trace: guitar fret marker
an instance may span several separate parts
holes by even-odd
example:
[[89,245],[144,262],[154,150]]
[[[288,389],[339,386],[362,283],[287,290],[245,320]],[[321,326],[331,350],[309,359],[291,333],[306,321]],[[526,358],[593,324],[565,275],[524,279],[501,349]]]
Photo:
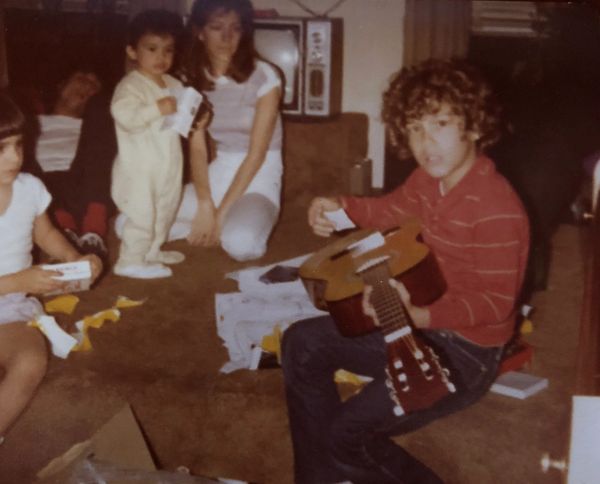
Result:
[[391,333],[385,335],[384,338],[385,342],[388,343],[392,342],[411,333],[412,331],[410,327],[406,326],[405,327],[398,329]]

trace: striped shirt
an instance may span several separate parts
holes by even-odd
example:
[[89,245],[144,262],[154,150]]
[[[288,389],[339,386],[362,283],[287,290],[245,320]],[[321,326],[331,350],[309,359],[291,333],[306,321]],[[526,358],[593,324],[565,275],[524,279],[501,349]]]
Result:
[[501,346],[513,336],[516,315],[515,306],[524,277],[529,246],[529,226],[527,216],[520,200],[510,185],[496,170],[491,160],[481,155],[467,174],[444,197],[441,193],[439,182],[420,169],[416,169],[405,183],[392,192],[381,197],[344,197],[343,202],[348,215],[357,225],[381,230],[400,225],[406,218],[417,216],[421,221],[423,239],[435,255],[448,286],[446,293],[430,306],[431,328],[452,330],[470,341],[483,346]]

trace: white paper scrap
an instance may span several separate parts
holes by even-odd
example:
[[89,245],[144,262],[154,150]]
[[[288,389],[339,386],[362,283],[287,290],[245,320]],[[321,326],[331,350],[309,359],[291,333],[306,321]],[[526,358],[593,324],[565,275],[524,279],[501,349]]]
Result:
[[340,209],[333,211],[328,211],[324,212],[325,217],[328,219],[334,224],[336,231],[344,230],[356,227],[356,226],[348,216],[344,209]]
[[229,353],[230,360],[221,368],[221,372],[229,373],[238,369],[250,368],[252,363],[252,349],[260,346],[264,336],[272,333],[277,325],[282,332],[296,321],[328,313],[315,308],[306,291],[300,278],[291,282],[267,283],[260,280],[263,275],[278,265],[288,267],[299,267],[311,254],[306,254],[294,258],[259,267],[252,267],[226,274],[226,277],[238,282],[239,292],[215,294],[215,306],[217,331]]
[[220,371],[228,373],[237,369],[250,367],[252,356],[252,348],[260,344],[264,336],[273,332],[276,325],[283,331],[296,321],[325,314],[326,312],[316,309],[306,293],[299,295],[280,295],[276,294],[272,297],[253,295],[238,292],[234,293],[215,293],[215,306],[217,331],[228,351],[230,361]]
[[41,315],[36,320],[51,344],[52,353],[56,356],[64,359],[78,342],[75,338],[64,331],[57,323],[54,317],[46,315]]

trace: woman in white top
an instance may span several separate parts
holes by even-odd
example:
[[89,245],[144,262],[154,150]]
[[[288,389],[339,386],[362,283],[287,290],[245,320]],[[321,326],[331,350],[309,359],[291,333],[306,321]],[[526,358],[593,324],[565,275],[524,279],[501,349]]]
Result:
[[182,203],[169,239],[186,238],[192,245],[209,246],[220,244],[229,255],[238,260],[247,260],[260,257],[265,253],[267,240],[277,219],[279,211],[282,169],[282,131],[279,107],[281,92],[281,80],[274,67],[256,58],[253,41],[253,9],[249,0],[196,0],[191,11],[190,29],[194,38],[186,75],[188,81],[203,92],[212,106],[212,118],[208,130],[215,144],[215,158],[211,161],[202,130],[197,130],[190,140],[190,159],[192,183],[185,187]]

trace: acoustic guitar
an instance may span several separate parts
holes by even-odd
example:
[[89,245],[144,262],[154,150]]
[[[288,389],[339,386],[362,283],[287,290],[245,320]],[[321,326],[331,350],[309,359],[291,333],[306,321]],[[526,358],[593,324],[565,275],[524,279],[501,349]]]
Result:
[[[305,287],[313,302],[318,308],[328,310],[342,335],[352,337],[378,330],[383,333],[388,355],[387,382],[396,415],[427,408],[448,394],[455,391],[447,369],[443,367],[437,354],[413,328],[408,314],[397,291],[388,283],[391,277],[404,283],[411,296],[411,302],[417,306],[428,305],[441,296],[447,287],[434,256],[426,245],[419,240],[421,229],[418,220],[411,220],[402,226],[383,233],[377,246],[365,248],[364,241],[371,239],[379,233],[371,230],[359,230],[333,242],[311,256],[300,268],[299,272]],[[376,319],[365,315],[362,309],[362,302],[365,285],[372,286],[372,291],[369,300],[375,311]]]

